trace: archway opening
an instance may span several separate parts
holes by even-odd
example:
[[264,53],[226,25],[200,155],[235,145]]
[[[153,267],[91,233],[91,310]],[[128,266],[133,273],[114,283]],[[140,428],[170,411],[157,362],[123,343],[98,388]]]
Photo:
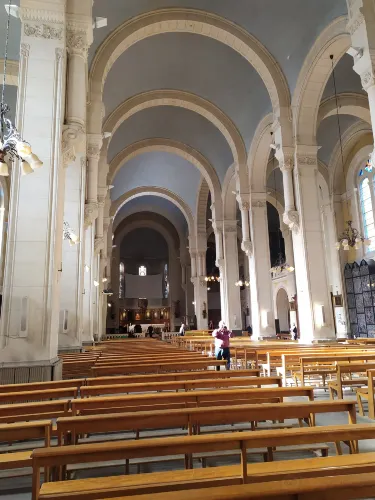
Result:
[[279,324],[280,332],[283,333],[289,332],[290,328],[289,302],[287,293],[284,288],[280,288],[277,294],[276,300],[277,312]]

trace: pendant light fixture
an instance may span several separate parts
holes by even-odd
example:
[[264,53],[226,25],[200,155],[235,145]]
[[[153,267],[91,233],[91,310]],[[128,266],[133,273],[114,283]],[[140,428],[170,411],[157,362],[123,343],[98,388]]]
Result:
[[10,110],[9,106],[5,102],[5,89],[7,73],[8,52],[10,28],[10,18],[11,14],[12,0],[10,0],[10,4],[6,6],[8,13],[6,28],[6,35],[4,57],[3,80],[0,105],[0,176],[9,176],[8,161],[12,163],[17,159],[22,162],[22,175],[27,175],[43,165],[39,158],[33,153],[30,144],[22,139],[21,135],[11,121],[7,116]]
[[[352,220],[346,221],[346,226],[335,245],[338,251],[342,247],[345,251],[349,251],[350,248],[359,249],[361,244],[367,246],[371,244],[371,240],[364,237],[359,230],[354,227]],[[343,148],[341,128],[340,121],[338,96],[334,63],[334,56],[330,55],[331,62],[335,101],[336,105],[336,114],[340,148],[342,173],[343,179],[345,179],[345,172]],[[366,170],[371,171],[372,169],[372,162],[370,158],[366,165]],[[346,204],[347,212],[349,215],[348,202],[346,198]]]

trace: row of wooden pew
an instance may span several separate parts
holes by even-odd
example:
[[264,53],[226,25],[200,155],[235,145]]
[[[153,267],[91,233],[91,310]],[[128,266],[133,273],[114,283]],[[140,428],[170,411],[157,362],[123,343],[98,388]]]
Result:
[[[324,488],[318,489],[313,484],[329,485],[330,498],[339,498],[340,485],[345,484],[345,494],[356,495],[375,484],[368,480],[358,487],[357,475],[371,476],[374,471],[374,453],[359,453],[361,440],[375,439],[375,425],[357,424],[356,400],[315,400],[313,386],[282,386],[283,377],[276,375],[262,376],[262,367],[245,370],[217,371],[197,366],[191,357],[190,369],[179,362],[177,372],[159,370],[162,353],[174,353],[176,358],[192,352],[153,340],[128,341],[99,344],[82,356],[94,355],[110,373],[96,378],[87,376],[84,369],[81,378],[35,384],[0,386],[0,452],[0,469],[7,471],[32,465],[33,474],[33,500],[49,499],[160,498],[184,499],[205,497],[214,499],[249,498],[316,498],[301,495],[323,495]],[[113,360],[116,364],[136,364],[139,375],[110,375]],[[317,426],[321,415],[346,416],[346,424]],[[105,469],[107,464],[122,467],[122,476],[108,476]],[[82,471],[94,468],[98,477],[79,477]],[[143,473],[145,469],[158,469],[160,464],[174,470]],[[143,364],[154,365],[154,373],[142,374]],[[72,396],[66,397],[57,391],[73,390]],[[136,357],[149,358],[147,363],[138,363]],[[281,454],[294,459],[277,461]],[[309,456],[314,458],[294,458],[296,453]],[[258,455],[263,462],[253,463]],[[362,498],[357,496],[342,496],[341,498]],[[336,475],[341,481],[332,482]],[[79,353],[65,357],[79,357]]]

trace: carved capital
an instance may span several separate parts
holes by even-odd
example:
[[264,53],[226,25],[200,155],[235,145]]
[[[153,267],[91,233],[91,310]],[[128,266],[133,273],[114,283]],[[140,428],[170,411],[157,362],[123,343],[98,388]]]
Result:
[[58,25],[44,24],[46,23],[40,24],[34,24],[24,23],[24,34],[29,37],[41,38],[46,39],[55,40],[59,40],[59,41],[63,39],[63,27]]
[[250,240],[243,240],[241,244],[241,248],[244,253],[248,256],[251,256],[253,252],[253,248],[252,243]]
[[284,154],[282,159],[279,160],[279,167],[282,172],[292,172],[294,167],[294,157],[295,156],[287,154],[289,155]]
[[92,159],[99,160],[103,140],[101,135],[97,134],[89,134],[87,137],[88,142],[87,143],[87,155],[88,159]]
[[299,215],[297,211],[293,210],[288,210],[290,211],[285,211],[283,215],[283,220],[284,224],[288,226],[291,231],[298,232],[299,230],[299,223],[300,225]]
[[361,76],[361,81],[363,89],[367,91],[370,87],[375,85],[375,82],[374,73],[371,67],[369,69],[359,76]]
[[93,202],[85,204],[84,215],[84,224],[85,228],[88,228],[95,220],[98,216],[98,204]]
[[88,51],[89,47],[88,36],[87,30],[81,27],[75,26],[70,23],[66,32],[66,40],[67,48],[70,54],[77,55],[87,60]]
[[104,248],[104,241],[103,237],[99,237],[101,238],[95,238],[94,245],[94,254],[97,255],[98,255],[100,251]]
[[250,210],[250,202],[246,201],[240,203],[240,210],[242,210],[246,211]]
[[81,141],[83,136],[85,132],[82,126],[77,124],[72,124],[64,127],[62,135],[62,146],[63,162],[65,167],[70,163],[74,162],[76,158],[75,151],[75,146]]

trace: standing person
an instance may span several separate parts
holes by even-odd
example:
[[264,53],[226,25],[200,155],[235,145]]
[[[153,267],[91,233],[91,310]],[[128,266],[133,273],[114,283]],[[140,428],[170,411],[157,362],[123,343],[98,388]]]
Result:
[[294,322],[291,328],[291,336],[293,341],[298,340],[298,333],[297,328]]
[[179,335],[181,336],[185,336],[185,333],[186,327],[184,323],[182,323],[179,331]]
[[209,323],[209,330],[213,330],[214,329],[214,325],[212,319]]
[[154,331],[154,329],[152,325],[150,325],[147,330],[147,335],[145,336],[148,336],[152,338]]
[[[219,328],[213,331],[212,335],[215,339],[215,356],[217,360],[226,359],[226,369],[230,371],[230,337],[232,336],[232,332],[228,329],[224,322],[225,321],[219,321]],[[220,366],[217,366],[215,370],[220,371]]]

